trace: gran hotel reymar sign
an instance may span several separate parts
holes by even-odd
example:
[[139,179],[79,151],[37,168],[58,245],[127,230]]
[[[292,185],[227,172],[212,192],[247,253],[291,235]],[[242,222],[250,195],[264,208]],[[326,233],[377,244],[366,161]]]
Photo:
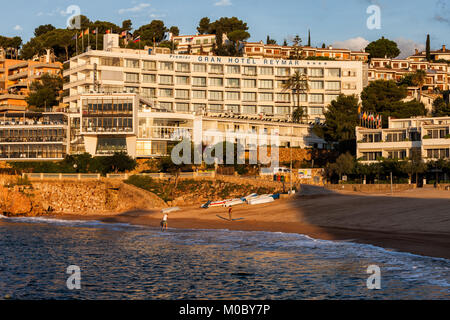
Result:
[[[255,65],[278,66],[321,66],[332,65],[337,61],[308,61],[273,59],[258,59],[239,57],[227,57],[205,56],[197,56],[175,55],[167,55],[170,60],[182,61],[189,62],[212,63],[225,64],[248,65]],[[351,61],[345,61],[348,62],[353,62]]]

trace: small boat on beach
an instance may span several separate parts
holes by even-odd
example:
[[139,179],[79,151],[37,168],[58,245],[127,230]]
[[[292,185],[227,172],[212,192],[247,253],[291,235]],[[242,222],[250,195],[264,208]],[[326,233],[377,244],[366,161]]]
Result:
[[261,196],[260,196],[250,199],[248,202],[249,205],[255,205],[269,203],[274,202],[275,200],[273,196],[274,195],[263,195]]
[[234,199],[224,204],[224,207],[231,207],[239,205],[245,204],[245,201],[242,199]]

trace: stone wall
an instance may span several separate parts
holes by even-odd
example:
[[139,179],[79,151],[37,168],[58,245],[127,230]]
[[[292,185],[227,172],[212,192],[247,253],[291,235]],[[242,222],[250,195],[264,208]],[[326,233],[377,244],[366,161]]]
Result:
[[50,208],[58,213],[89,214],[97,214],[116,213],[134,210],[148,210],[167,207],[164,201],[152,193],[125,184],[119,181],[72,181],[55,181],[33,182],[33,188],[36,194],[35,197],[39,198],[41,205],[45,210]]
[[[359,184],[343,184],[341,185],[326,185],[326,188],[330,190],[338,190],[349,191],[360,192],[377,193],[375,192],[387,193],[391,192],[391,184],[365,184],[367,185]],[[399,191],[403,191],[415,189],[417,185],[411,184],[393,184],[393,192]]]

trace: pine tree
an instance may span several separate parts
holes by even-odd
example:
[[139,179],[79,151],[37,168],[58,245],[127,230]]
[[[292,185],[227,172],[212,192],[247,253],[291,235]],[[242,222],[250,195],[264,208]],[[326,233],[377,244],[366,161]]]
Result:
[[311,37],[310,30],[308,30],[308,45],[306,46],[311,47]]
[[430,36],[428,33],[426,43],[426,57],[427,61],[431,61],[431,49],[430,40]]

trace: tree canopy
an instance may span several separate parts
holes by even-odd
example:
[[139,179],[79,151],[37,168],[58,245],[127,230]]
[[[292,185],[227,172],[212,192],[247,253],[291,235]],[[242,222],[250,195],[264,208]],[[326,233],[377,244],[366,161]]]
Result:
[[399,49],[398,48],[397,43],[388,39],[386,39],[383,37],[380,39],[370,43],[366,48],[366,52],[370,53],[370,57],[373,58],[393,58],[397,57],[401,53]]
[[340,95],[336,100],[332,101],[324,115],[325,115],[325,122],[324,126],[317,126],[314,128],[314,132],[329,142],[335,142],[339,144],[339,149],[341,152],[345,152],[349,151],[355,153],[356,134],[355,131],[359,122],[358,115],[358,97],[353,95],[348,96],[344,95]]
[[433,116],[438,117],[450,116],[450,104],[446,102],[443,98],[439,97],[433,102]]
[[59,104],[59,97],[63,87],[63,81],[61,77],[56,75],[44,74],[39,80],[34,81],[30,87],[31,92],[26,99],[28,105],[40,109],[50,108]]
[[383,115],[383,125],[386,126],[389,117],[400,118],[407,118],[415,116],[421,116],[426,115],[426,110],[424,105],[416,100],[405,102],[401,101],[407,97],[407,88],[404,84],[399,86],[395,81],[376,80],[378,81],[371,82],[361,93],[361,97],[364,111]]

